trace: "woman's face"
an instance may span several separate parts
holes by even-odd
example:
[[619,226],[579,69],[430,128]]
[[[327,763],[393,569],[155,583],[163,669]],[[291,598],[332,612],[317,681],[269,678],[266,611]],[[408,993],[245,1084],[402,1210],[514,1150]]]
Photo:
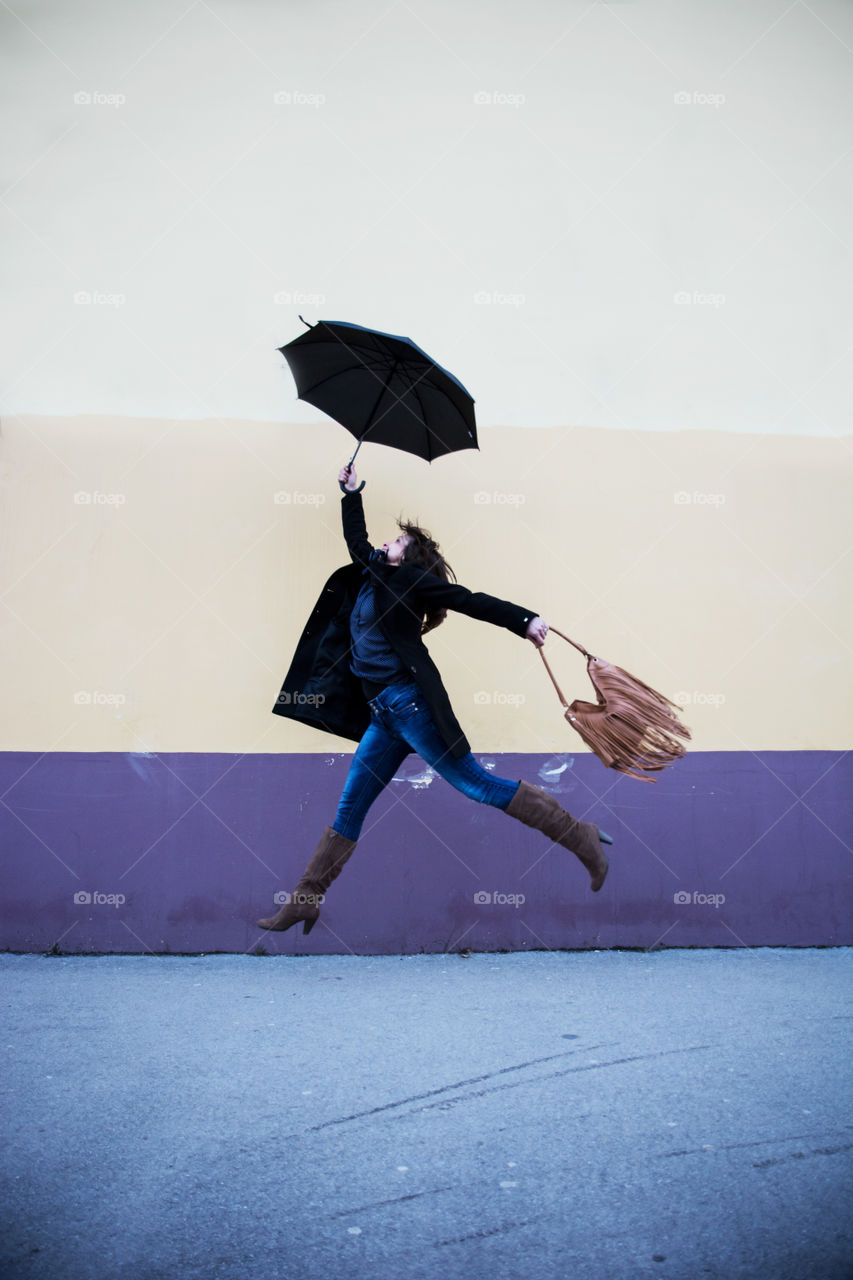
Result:
[[392,565],[399,565],[402,561],[405,550],[411,539],[409,535],[401,534],[392,542],[383,542],[382,549],[386,554],[386,563]]

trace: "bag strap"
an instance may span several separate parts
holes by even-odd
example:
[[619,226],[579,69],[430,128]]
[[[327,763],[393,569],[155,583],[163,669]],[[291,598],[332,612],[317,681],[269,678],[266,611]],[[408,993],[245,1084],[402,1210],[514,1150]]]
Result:
[[[538,651],[543,661],[564,709],[568,709],[569,704],[567,703],[548,662],[545,657],[544,646],[538,646]],[[567,636],[555,627],[549,624],[549,632],[553,632],[578,649],[588,660],[591,656],[582,645],[572,640]]]

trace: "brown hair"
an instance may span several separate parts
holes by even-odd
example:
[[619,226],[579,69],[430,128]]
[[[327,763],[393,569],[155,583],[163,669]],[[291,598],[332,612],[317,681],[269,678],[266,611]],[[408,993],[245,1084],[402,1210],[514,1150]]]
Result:
[[[409,536],[410,540],[405,549],[402,562],[418,565],[446,582],[456,581],[456,575],[429,532],[418,525],[398,518],[397,524],[402,533]],[[421,627],[421,636],[425,634],[441,624],[447,616],[447,609],[439,608],[427,612]]]

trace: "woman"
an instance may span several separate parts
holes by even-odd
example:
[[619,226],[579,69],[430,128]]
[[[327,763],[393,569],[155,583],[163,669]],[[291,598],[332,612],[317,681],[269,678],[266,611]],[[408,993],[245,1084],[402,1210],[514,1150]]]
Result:
[[323,896],[354,850],[367,811],[410,752],[415,751],[446,780],[470,798],[498,808],[573,852],[589,871],[591,890],[600,891],[609,867],[601,844],[613,841],[594,824],[574,820],[547,792],[522,780],[511,780],[489,774],[475,759],[422,637],[445,619],[448,608],[507,629],[541,647],[549,626],[533,611],[451,582],[454,573],[425,529],[397,520],[401,535],[376,550],[368,540],[358,479],[350,464],[339,471],[344,534],[352,562],[330,577],[306,626],[273,711],[358,741],[332,827],[325,827],[317,847],[293,893],[275,916],[257,921],[260,928],[281,931],[303,920],[306,935],[315,924]]

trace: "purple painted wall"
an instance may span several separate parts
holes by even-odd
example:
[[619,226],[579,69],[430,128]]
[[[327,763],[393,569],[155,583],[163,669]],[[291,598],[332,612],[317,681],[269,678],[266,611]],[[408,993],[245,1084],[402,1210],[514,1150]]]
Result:
[[[573,856],[499,811],[468,800],[440,778],[419,786],[425,767],[413,754],[370,812],[355,853],[329,891],[318,923],[307,939],[299,928],[273,935],[256,929],[256,918],[275,912],[274,892],[293,888],[325,825],[332,823],[350,755],[0,753],[0,835],[4,884],[0,949],[43,952],[57,942],[62,952],[248,952],[259,943],[270,952],[385,954],[497,949],[853,944],[851,829],[852,757],[846,752],[793,752],[691,753],[651,786],[609,772],[592,756],[482,755],[498,775],[544,784],[574,815],[598,822],[615,837],[609,878],[599,895],[589,893],[587,874]],[[563,772],[539,774],[556,763]]]

